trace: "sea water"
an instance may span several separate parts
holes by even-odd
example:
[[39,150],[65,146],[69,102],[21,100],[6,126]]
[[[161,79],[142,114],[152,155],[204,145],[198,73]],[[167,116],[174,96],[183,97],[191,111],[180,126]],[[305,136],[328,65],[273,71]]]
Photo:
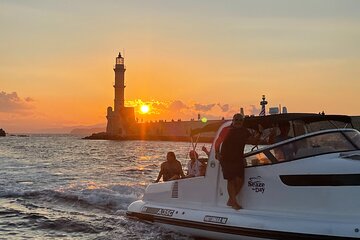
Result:
[[131,202],[141,198],[147,185],[157,177],[160,165],[168,151],[174,151],[178,159],[182,162],[184,169],[188,160],[187,155],[191,147],[190,143],[178,142],[134,141],[84,140],[77,136],[63,135],[31,135],[27,137],[9,136],[0,138],[0,239],[167,239],[191,239],[190,237],[169,231],[153,224],[126,218],[126,209]]

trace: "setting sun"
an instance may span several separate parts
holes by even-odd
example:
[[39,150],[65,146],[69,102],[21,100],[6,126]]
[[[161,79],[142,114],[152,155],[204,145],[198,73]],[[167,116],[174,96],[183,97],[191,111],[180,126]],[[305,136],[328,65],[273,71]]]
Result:
[[145,113],[144,114],[149,112],[149,106],[147,105],[142,105],[141,108],[141,113]]

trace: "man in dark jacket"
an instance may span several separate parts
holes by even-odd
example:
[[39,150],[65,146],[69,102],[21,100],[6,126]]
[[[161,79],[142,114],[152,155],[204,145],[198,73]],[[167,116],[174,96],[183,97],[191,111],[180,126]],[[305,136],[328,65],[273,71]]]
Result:
[[244,169],[245,165],[243,156],[245,144],[251,143],[253,144],[257,144],[260,135],[252,136],[247,128],[243,127],[244,118],[242,114],[235,114],[233,117],[232,124],[229,126],[223,129],[215,143],[215,150],[217,158],[220,160],[220,164],[222,168],[224,179],[228,180],[227,181],[227,187],[229,198],[227,205],[237,210],[242,208],[238,203],[236,199],[237,194],[241,191],[242,186],[244,182]]

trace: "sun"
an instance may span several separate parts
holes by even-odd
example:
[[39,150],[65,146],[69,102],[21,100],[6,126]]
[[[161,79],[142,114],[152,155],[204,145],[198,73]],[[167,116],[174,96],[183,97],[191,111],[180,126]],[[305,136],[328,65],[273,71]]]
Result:
[[140,112],[144,114],[149,112],[149,106],[147,105],[142,105],[140,109],[142,111]]

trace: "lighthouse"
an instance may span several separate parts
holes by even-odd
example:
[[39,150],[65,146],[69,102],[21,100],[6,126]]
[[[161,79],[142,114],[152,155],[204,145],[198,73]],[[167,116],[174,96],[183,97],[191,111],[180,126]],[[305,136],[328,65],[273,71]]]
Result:
[[114,112],[119,112],[124,106],[124,98],[125,82],[124,84],[125,71],[124,58],[122,57],[120,51],[116,60],[114,69],[115,75],[115,83],[113,86],[115,91],[114,106]]
[[117,57],[116,56],[115,65],[113,69],[115,74],[115,82],[113,86],[114,88],[114,110],[110,105],[107,109],[107,123],[106,134],[114,136],[125,136],[131,133],[132,126],[135,122],[135,116],[133,107],[125,107],[125,71],[126,69],[124,63],[124,59],[120,52]]
[[265,95],[262,96],[262,101],[260,103],[261,107],[261,111],[259,115],[260,116],[264,116],[266,115],[266,111],[265,107],[268,103],[265,98]]

